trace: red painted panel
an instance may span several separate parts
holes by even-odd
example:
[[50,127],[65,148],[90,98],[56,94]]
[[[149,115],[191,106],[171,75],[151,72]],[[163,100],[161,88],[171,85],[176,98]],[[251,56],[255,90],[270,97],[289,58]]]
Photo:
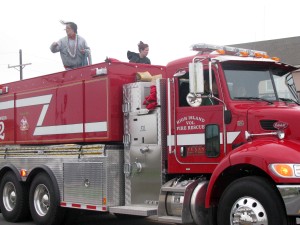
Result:
[[[123,85],[128,83],[135,82],[137,72],[143,72],[148,71],[153,75],[164,73],[165,67],[148,65],[117,62],[115,63],[101,63],[68,71],[61,72],[2,85],[8,88],[8,92],[0,96],[0,143],[5,144],[45,144],[87,142],[105,142],[109,141],[122,142],[123,136],[123,114],[122,110],[123,94]],[[95,75],[94,71],[104,68],[108,73]],[[1,134],[5,134],[5,138],[1,139]]]
[[15,138],[15,132],[14,128],[15,118],[13,104],[14,95],[3,95],[5,96],[0,96],[0,103],[1,107],[0,114],[0,142],[4,144],[14,144]]

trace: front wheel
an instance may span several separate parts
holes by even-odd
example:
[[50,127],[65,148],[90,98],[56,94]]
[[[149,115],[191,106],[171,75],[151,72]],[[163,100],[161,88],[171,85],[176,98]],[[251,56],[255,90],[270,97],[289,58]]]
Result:
[[38,173],[34,179],[30,187],[29,196],[29,202],[30,210],[32,217],[36,224],[41,225],[58,225],[62,222],[64,214],[64,209],[60,207],[60,200],[59,191],[57,185],[53,184],[53,183],[49,176],[45,173]]
[[260,177],[245,177],[235,181],[228,186],[221,197],[218,208],[218,216],[217,214],[218,225],[241,225],[245,224],[250,225],[250,224],[269,225],[287,225],[287,219],[283,205],[277,193],[268,180]]

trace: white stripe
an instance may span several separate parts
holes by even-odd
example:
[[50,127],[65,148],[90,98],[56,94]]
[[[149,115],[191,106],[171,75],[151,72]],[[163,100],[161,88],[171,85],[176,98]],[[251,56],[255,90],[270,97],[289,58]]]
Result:
[[33,97],[22,99],[16,100],[16,107],[22,107],[35,105],[44,104],[49,104],[51,100],[52,96],[53,95],[45,95],[43,96]]
[[[220,144],[223,144],[223,133],[220,133]],[[228,141],[227,144],[229,144]]]
[[33,135],[46,135],[63,134],[81,133],[83,132],[83,124],[72,124],[70,125],[64,125],[52,126],[36,127],[36,128]]
[[10,101],[0,102],[0,110],[9,109],[14,107],[14,101],[12,100]]
[[177,138],[177,145],[204,145],[205,143],[204,137],[204,133],[200,133],[202,134],[190,134],[178,135]]
[[[16,100],[16,107],[20,107],[36,105],[43,104],[49,104],[51,100],[52,96],[53,95],[43,95],[45,96],[41,96],[28,98]],[[11,101],[0,102],[0,110],[14,108],[14,102],[13,100],[9,100]]]
[[[36,128],[33,135],[49,135],[64,134],[83,133],[83,123],[79,124],[63,125],[52,126],[50,126],[36,127]],[[85,124],[85,132],[89,133],[90,132],[100,132],[107,131],[107,122],[96,122],[94,123],[89,123]]]
[[[16,108],[44,104],[40,115],[37,124],[36,128],[33,135],[47,135],[66,134],[83,133],[83,127],[83,123],[77,124],[60,125],[52,126],[42,126],[47,112],[49,107],[49,104],[52,98],[52,94],[34,97],[27,98],[16,100]],[[85,123],[85,132],[103,132],[107,131],[107,122],[94,122],[90,123]],[[14,100],[10,100],[12,101],[0,102],[0,110],[14,108]]]
[[49,106],[49,104],[45,105],[44,105],[38,121],[37,126],[41,126],[43,122],[47,111]]
[[228,132],[227,135],[227,143],[229,144],[233,143],[233,142],[241,132],[242,131],[237,131],[235,132]]
[[[204,145],[205,143],[204,133],[199,134],[199,133],[197,134],[187,134],[177,135],[177,145]],[[240,133],[240,131],[236,132],[228,132],[227,135],[227,144],[232,144],[233,142]],[[168,146],[174,146],[175,140],[175,135],[168,135],[167,140],[167,142]],[[223,144],[223,133],[220,133],[220,144]]]
[[85,126],[85,132],[100,132],[107,131],[107,122],[95,122],[93,123],[86,123]]
[[175,136],[173,135],[168,135],[167,138],[167,146],[171,146],[169,147],[174,146],[175,140]]

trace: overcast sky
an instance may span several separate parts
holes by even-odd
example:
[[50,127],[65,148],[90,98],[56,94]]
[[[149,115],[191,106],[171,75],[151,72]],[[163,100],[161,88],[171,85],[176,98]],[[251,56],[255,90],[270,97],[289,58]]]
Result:
[[175,59],[194,54],[189,47],[195,43],[206,43],[222,45],[226,45],[290,37],[300,36],[299,14],[300,0],[211,0],[111,0],[106,1],[98,0],[10,0],[1,2],[0,27],[0,84],[18,80],[20,76],[19,70],[7,66],[19,65],[19,48],[23,53],[23,64],[32,63],[23,69],[24,79],[57,72],[63,70],[62,64],[59,53],[54,54],[49,50],[50,44],[66,35],[63,25],[58,22],[62,20],[75,22],[78,26],[78,34],[85,38],[92,51],[93,63],[103,62],[107,56],[128,62],[126,55],[127,50],[138,52],[137,45],[139,41],[149,44],[150,50],[148,56],[153,64],[164,65]]

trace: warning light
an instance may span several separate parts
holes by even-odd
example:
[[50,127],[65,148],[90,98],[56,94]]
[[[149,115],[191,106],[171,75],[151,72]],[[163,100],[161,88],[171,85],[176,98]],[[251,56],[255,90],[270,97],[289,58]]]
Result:
[[272,57],[271,59],[278,62],[280,61],[280,58],[276,57]]
[[273,164],[272,167],[275,173],[280,176],[283,177],[294,177],[294,175],[293,166],[290,164]]
[[27,177],[28,174],[26,169],[21,169],[20,172],[21,177]]
[[102,200],[102,205],[106,205],[107,204],[107,200],[108,199],[104,198]]

